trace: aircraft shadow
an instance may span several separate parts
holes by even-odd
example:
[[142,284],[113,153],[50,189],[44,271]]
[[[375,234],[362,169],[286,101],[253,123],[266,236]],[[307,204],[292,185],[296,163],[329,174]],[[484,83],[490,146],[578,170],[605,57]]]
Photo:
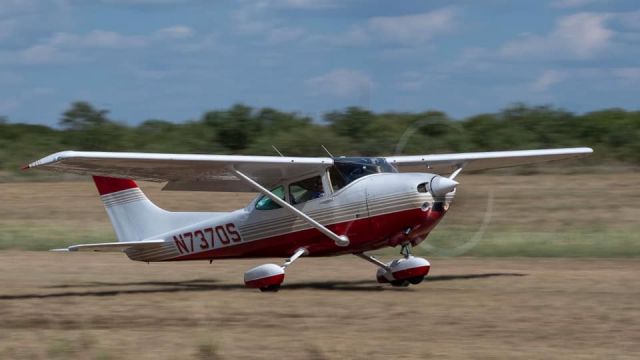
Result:
[[[47,289],[88,288],[119,287],[119,289],[106,289],[83,291],[69,291],[49,293],[31,294],[0,295],[0,300],[14,300],[80,297],[98,297],[115,296],[131,294],[143,294],[192,292],[227,291],[237,290],[256,291],[247,288],[242,284],[224,284],[214,279],[195,279],[181,282],[169,281],[122,282],[95,282],[55,285],[43,287]],[[353,281],[324,281],[292,283],[283,285],[282,289],[285,291],[309,289],[335,291],[403,291],[412,290],[412,288],[392,287],[387,284],[380,284],[373,280],[355,280]],[[462,280],[508,276],[526,276],[526,274],[516,273],[483,273],[480,274],[440,275],[427,277],[424,282]],[[126,288],[142,286],[147,288]]]

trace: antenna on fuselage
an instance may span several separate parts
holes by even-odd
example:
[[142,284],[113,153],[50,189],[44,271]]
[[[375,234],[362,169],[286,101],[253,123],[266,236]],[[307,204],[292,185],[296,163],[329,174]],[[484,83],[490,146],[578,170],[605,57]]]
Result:
[[272,145],[272,148],[282,157],[284,157],[284,155],[277,149],[275,145]]
[[332,158],[334,157],[330,152],[325,146],[321,144],[321,146],[326,153]]

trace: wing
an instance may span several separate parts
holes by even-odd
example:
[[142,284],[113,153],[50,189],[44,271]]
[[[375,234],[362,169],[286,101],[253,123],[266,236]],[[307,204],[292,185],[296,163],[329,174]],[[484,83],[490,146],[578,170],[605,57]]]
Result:
[[332,158],[255,156],[170,154],[117,152],[88,152],[64,151],[50,155],[28,165],[24,168],[43,168],[49,170],[79,174],[107,176],[161,182],[168,182],[163,190],[242,191],[254,191],[251,187],[240,181],[230,170],[234,168],[246,174],[267,188],[276,185],[285,179],[290,179],[320,172],[333,164]]
[[68,248],[54,249],[49,251],[62,252],[89,251],[104,252],[123,252],[129,249],[148,249],[156,247],[161,247],[166,242],[163,240],[146,240],[148,241],[125,242],[100,243],[92,244],[81,244],[69,246]]
[[580,148],[568,148],[514,151],[479,152],[446,154],[404,156],[398,156],[386,157],[387,161],[396,166],[400,171],[407,172],[418,172],[427,171],[439,173],[445,173],[453,171],[462,166],[468,171],[501,168],[522,165],[539,163],[586,156],[594,151],[590,148],[582,147]]

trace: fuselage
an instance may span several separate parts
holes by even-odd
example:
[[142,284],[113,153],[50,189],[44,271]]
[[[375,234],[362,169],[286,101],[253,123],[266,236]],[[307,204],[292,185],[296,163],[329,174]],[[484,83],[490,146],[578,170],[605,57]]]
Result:
[[127,255],[133,260],[150,261],[207,260],[231,258],[287,257],[300,248],[306,248],[309,256],[327,256],[362,252],[410,242],[415,245],[424,239],[445,214],[453,197],[453,192],[443,196],[433,196],[428,190],[428,184],[439,175],[420,173],[381,172],[360,177],[334,192],[327,193],[294,206],[338,234],[348,236],[350,243],[345,247],[337,246],[333,241],[285,208],[278,207],[266,209],[258,205],[263,197],[259,196],[244,208],[226,213],[211,213],[205,220],[155,236],[154,239],[162,239],[166,241],[161,249],[127,251]]

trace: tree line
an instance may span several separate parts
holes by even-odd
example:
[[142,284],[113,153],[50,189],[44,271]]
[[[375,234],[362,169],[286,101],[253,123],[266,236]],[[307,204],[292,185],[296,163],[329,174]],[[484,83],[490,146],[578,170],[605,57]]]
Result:
[[629,111],[621,109],[606,109],[583,114],[575,114],[555,107],[515,104],[495,113],[481,114],[462,119],[453,119],[441,111],[428,111],[416,113],[394,112],[376,113],[356,106],[327,113],[318,122],[302,114],[236,104],[227,109],[207,111],[199,119],[180,123],[157,119],[148,120],[134,126],[111,118],[108,110],[98,108],[87,102],[74,102],[61,116],[57,127],[16,123],[0,116],[0,169],[15,170],[21,165],[60,150],[117,151],[228,154],[276,155],[273,145],[286,156],[326,156],[323,145],[335,156],[348,155],[369,156],[399,154],[416,154],[587,146],[593,147],[597,152],[589,161],[609,161],[633,165],[640,165],[640,111]]

